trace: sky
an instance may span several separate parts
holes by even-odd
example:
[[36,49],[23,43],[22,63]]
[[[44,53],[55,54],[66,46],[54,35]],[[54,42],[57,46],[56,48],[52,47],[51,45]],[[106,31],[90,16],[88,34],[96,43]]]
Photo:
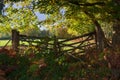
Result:
[[35,12],[36,16],[38,17],[39,21],[42,21],[46,19],[46,15],[39,12]]

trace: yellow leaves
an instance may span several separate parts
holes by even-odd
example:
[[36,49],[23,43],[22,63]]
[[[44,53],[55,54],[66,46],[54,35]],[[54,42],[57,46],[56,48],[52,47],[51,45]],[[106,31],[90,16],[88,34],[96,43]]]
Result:
[[70,28],[69,27],[68,32],[69,34],[76,35],[78,34],[78,32]]
[[54,4],[55,4],[55,0],[50,0],[49,3]]
[[52,0],[52,3],[55,3],[55,0]]
[[29,5],[30,3],[30,2],[26,0],[27,1],[21,2],[18,3],[18,4],[24,7]]

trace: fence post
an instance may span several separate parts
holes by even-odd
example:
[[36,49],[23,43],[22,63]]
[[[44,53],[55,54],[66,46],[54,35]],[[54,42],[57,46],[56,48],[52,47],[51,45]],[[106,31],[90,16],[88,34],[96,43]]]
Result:
[[98,49],[97,38],[97,34],[95,30],[94,36],[96,49]]
[[48,47],[48,43],[49,41],[48,37],[45,37],[45,49],[49,48]]
[[58,44],[58,38],[57,40],[56,36],[54,36],[54,47],[53,48],[55,49],[53,49],[55,53],[55,55],[58,55],[58,47],[57,42]]
[[20,50],[18,49],[19,43],[19,32],[16,30],[12,30],[12,47],[14,51],[18,52]]
[[55,49],[53,49],[56,55],[57,51],[56,40],[56,36],[54,36],[54,43],[53,48]]

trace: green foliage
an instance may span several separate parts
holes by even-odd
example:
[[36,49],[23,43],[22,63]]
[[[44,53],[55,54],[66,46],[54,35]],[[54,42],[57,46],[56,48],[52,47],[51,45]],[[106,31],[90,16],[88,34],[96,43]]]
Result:
[[[67,64],[69,63],[64,63],[63,65],[63,60],[64,61],[63,57],[58,59],[56,58],[54,53],[50,51],[46,51],[46,52],[37,53],[34,55],[33,56],[31,60],[31,56],[28,56],[31,54],[18,55],[14,57],[10,57],[9,55],[2,53],[0,53],[0,70],[2,65],[3,66],[4,65],[5,66],[9,69],[11,69],[10,65],[11,66],[15,66],[15,68],[13,67],[13,69],[9,72],[8,73],[7,78],[10,80],[32,80],[30,79],[34,80],[32,79],[38,80],[42,80],[46,78],[48,80],[61,80],[61,79],[63,76],[67,69]],[[60,64],[61,62],[62,64]],[[8,67],[6,66],[10,66]]]
[[[38,23],[40,26],[41,24],[46,27],[50,29],[52,26],[52,29],[56,30],[56,28],[63,27],[68,28],[69,31],[68,32],[74,35],[84,34],[85,33],[90,32],[94,30],[95,24],[93,24],[92,19],[94,19],[100,22],[100,24],[107,21],[113,21],[113,19],[119,19],[120,15],[119,14],[119,1],[105,0],[107,1],[101,0],[102,1],[96,0],[74,0],[76,1],[68,0],[58,0],[60,1],[54,0],[38,0],[34,1],[30,0],[21,0],[23,1],[17,0],[8,0],[10,1],[5,1],[5,5],[6,4],[9,6],[3,11],[5,11],[7,15],[6,19],[5,17],[1,17],[0,20],[1,23],[0,24],[2,31],[10,33],[12,27],[13,28],[18,29],[20,32],[32,35],[34,31],[35,30],[36,30],[36,34],[38,33],[39,35],[39,28],[37,27]],[[38,12],[43,13],[47,15],[47,19],[44,21],[38,21],[37,16],[36,18],[35,12]],[[95,16],[90,18],[84,13],[87,12]],[[64,12],[63,14],[59,11],[63,10]],[[18,8],[14,7],[15,5],[19,7]],[[53,30],[52,34],[53,33],[56,35]],[[30,29],[31,31],[31,32],[29,31]],[[11,4],[9,3],[12,2]],[[58,32],[59,34],[59,31]]]
[[39,52],[35,52],[33,53],[35,54],[31,56],[31,54],[33,54],[32,50],[31,52],[30,50],[29,55],[27,51],[25,51],[27,52],[23,55],[20,54],[13,57],[8,56],[10,55],[4,54],[4,52],[0,53],[0,69],[2,69],[2,66],[6,67],[7,75],[7,79],[12,80],[45,80],[43,79],[50,80],[60,80],[79,79],[85,79],[100,80],[107,77],[111,75],[111,69],[109,69],[107,65],[108,63],[104,58],[105,55],[111,52],[107,51],[104,52],[98,54],[95,50],[91,49],[87,51],[86,54],[79,56],[81,60],[82,61],[77,61],[77,60],[73,58],[68,55],[56,56],[57,54],[50,50],[43,51]]
[[[25,33],[30,35],[33,34],[34,36],[33,31],[37,33],[39,33],[39,28],[37,27],[38,21],[38,20],[34,13],[31,11],[32,10],[26,7],[27,5],[28,7],[29,3],[25,1],[26,2],[19,2],[11,4],[9,3],[5,4],[9,7],[6,7],[4,11],[6,12],[6,15],[4,16],[0,16],[0,21],[3,21],[1,22],[0,23],[0,28],[1,26],[0,30],[1,30],[0,32],[3,33],[9,33],[9,34],[11,33],[11,29],[16,29],[20,31],[21,33]],[[31,30],[31,34],[30,32]],[[35,30],[37,31],[34,31]]]
[[0,56],[0,65],[5,65],[6,63],[9,67],[9,65],[13,65],[15,63],[15,59],[12,58],[7,55],[8,54],[1,53]]

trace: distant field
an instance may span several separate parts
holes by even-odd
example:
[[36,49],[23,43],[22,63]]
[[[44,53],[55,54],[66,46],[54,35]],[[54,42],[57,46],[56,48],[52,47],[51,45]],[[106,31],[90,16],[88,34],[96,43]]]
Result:
[[[0,47],[3,46],[7,45],[6,44],[8,45],[6,46],[11,46],[12,45],[12,41],[11,41],[7,44],[7,42],[10,40],[0,40]],[[29,45],[27,42],[20,42],[20,44]]]
[[[6,45],[6,43],[10,40],[0,40],[0,46],[2,46]],[[11,40],[8,44],[9,47],[11,44]]]

